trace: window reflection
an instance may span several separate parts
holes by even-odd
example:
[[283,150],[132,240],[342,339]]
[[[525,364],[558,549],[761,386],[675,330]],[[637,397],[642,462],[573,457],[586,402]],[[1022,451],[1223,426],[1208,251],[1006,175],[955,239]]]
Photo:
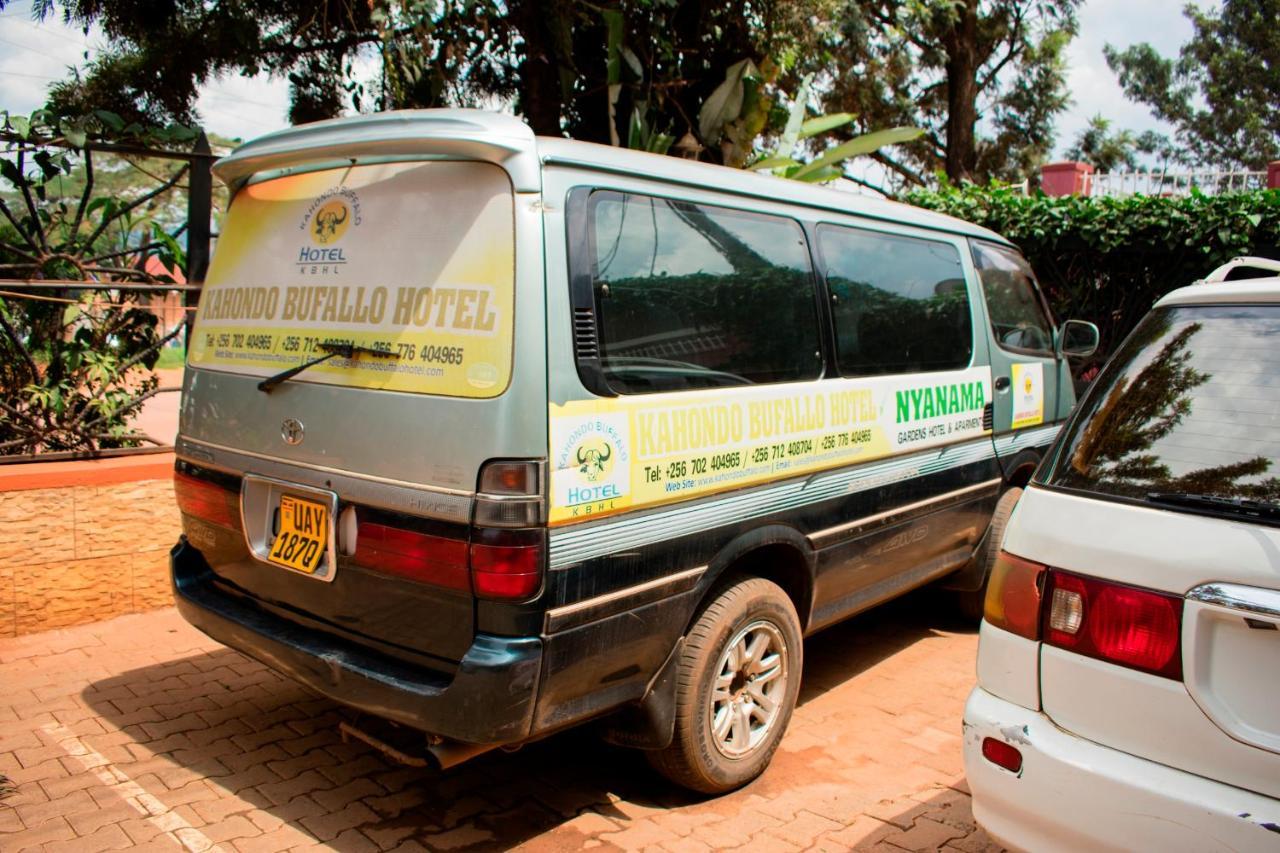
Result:
[[1048,355],[1053,354],[1053,326],[1040,298],[1030,266],[1020,255],[1005,248],[975,242],[973,255],[981,282],[995,338],[1004,348]]
[[846,376],[943,370],[968,366],[971,357],[972,335],[968,294],[957,248],[946,243],[823,224],[818,230],[818,240],[827,269],[827,283],[832,299],[841,373]]
[[591,221],[595,260],[594,283],[604,369],[611,388],[628,394],[706,387],[792,381],[820,376],[821,360],[812,272],[800,225],[790,220],[711,207],[676,200],[599,191],[592,195]]
[[1133,334],[1086,403],[1070,440],[1049,481],[1054,484],[1141,498],[1154,491],[1274,500],[1280,497],[1280,481],[1272,471],[1280,447],[1280,306],[1238,307],[1177,307],[1154,312]]

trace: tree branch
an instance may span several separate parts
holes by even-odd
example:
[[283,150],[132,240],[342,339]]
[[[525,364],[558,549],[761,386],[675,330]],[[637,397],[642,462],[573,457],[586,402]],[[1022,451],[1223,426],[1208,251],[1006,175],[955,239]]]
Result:
[[166,244],[160,241],[155,241],[138,246],[127,248],[85,259],[84,264],[95,264],[103,261],[136,253],[140,255],[153,249],[164,247]]
[[81,226],[86,209],[90,200],[94,184],[94,177],[92,157],[91,152],[87,147],[84,151],[84,162],[86,173],[86,181],[73,223],[68,236],[69,241],[74,242]]
[[893,194],[889,192],[882,187],[875,185],[864,179],[856,177],[845,170],[842,175],[843,178],[879,193],[887,198],[893,198]]
[[117,210],[108,216],[104,216],[102,223],[91,234],[85,242],[85,246],[92,246],[105,231],[109,225],[131,211],[173,188],[190,170],[189,162],[176,172],[172,179],[162,184],[152,191],[134,200],[124,207]]
[[[2,199],[0,199],[0,211],[9,221],[14,227],[17,232],[26,242],[26,244],[36,251],[40,251],[41,247],[37,244],[19,223]],[[11,245],[5,248],[12,249]],[[35,258],[29,255],[26,257]]]
[[874,160],[891,169],[910,181],[920,186],[925,186],[927,182],[919,173],[904,164],[900,163],[879,151],[876,151],[868,155]]
[[39,212],[30,192],[30,187],[25,177],[25,151],[20,148],[17,153],[16,165],[21,179],[20,186],[24,199],[32,218],[32,227],[37,238],[36,248],[48,252],[48,246],[44,231],[39,219]]
[[5,311],[0,310],[0,324],[28,365],[33,381],[37,380],[40,375],[39,368],[27,347],[9,321]]

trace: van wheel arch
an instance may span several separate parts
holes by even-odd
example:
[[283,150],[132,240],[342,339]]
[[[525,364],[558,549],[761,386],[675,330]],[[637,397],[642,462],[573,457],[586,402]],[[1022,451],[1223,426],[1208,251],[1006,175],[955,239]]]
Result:
[[700,584],[702,594],[689,616],[682,634],[686,634],[702,611],[719,593],[722,588],[749,577],[759,577],[778,584],[791,600],[803,629],[807,632],[813,608],[813,591],[817,557],[806,538],[794,528],[784,525],[766,525],[736,538],[723,548],[711,562]]
[[616,745],[647,750],[664,749],[671,744],[675,728],[676,682],[677,669],[686,637],[703,612],[729,587],[752,577],[768,580],[780,587],[790,600],[798,616],[802,634],[807,631],[812,610],[813,580],[817,560],[805,537],[793,528],[783,525],[767,525],[737,537],[722,549],[710,563],[699,584],[700,595],[688,614],[666,662],[654,677],[640,702],[610,716],[602,732],[604,739]]
[[1024,450],[1016,454],[1010,462],[1005,465],[1006,477],[1002,488],[1002,492],[1012,488],[1026,488],[1041,460],[1040,454],[1032,450]]

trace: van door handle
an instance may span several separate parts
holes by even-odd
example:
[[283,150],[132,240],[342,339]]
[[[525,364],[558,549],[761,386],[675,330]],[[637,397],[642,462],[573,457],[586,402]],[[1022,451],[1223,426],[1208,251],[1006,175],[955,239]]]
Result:
[[994,383],[995,390],[998,392],[1004,392],[1009,390],[1012,384],[1009,376],[1000,376],[995,378]]

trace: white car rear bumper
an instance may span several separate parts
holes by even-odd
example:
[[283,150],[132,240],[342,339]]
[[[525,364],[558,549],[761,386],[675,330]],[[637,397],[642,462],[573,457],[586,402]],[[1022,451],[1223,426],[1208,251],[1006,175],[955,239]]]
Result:
[[[1105,747],[1063,731],[1042,714],[1005,701],[978,687],[969,695],[964,714],[964,763],[976,818],[993,838],[1011,848],[1036,851],[1121,850],[1256,850],[1280,848],[1280,802]],[[1022,770],[1016,775],[986,760],[982,754],[982,741],[988,736],[1016,746],[1023,756]]]

